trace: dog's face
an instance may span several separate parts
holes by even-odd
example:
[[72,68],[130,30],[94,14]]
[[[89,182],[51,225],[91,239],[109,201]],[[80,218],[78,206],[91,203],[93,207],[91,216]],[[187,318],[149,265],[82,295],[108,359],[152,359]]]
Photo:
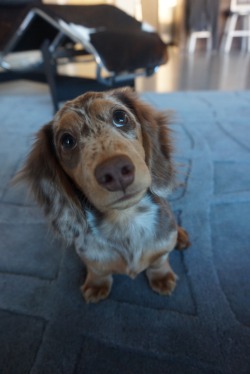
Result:
[[[16,181],[27,181],[34,195],[46,212],[54,208],[58,211],[57,204],[65,204],[77,208],[84,209],[83,202],[89,200],[97,210],[104,212],[114,209],[126,209],[140,200],[147,190],[161,197],[166,197],[168,189],[173,183],[174,170],[171,158],[171,144],[169,134],[168,119],[166,115],[155,110],[150,106],[140,101],[136,94],[130,89],[125,88],[101,93],[90,92],[80,96],[74,100],[67,102],[50,123],[41,128],[37,135],[36,140],[23,168],[16,177]],[[79,190],[81,196],[79,200]]]
[[124,209],[133,205],[141,199],[151,184],[151,174],[146,162],[146,157],[141,126],[135,113],[122,102],[118,95],[107,93],[90,93],[81,96],[77,99],[68,103],[56,116],[53,125],[54,143],[58,159],[63,169],[70,177],[78,188],[98,210],[103,212],[112,209]]

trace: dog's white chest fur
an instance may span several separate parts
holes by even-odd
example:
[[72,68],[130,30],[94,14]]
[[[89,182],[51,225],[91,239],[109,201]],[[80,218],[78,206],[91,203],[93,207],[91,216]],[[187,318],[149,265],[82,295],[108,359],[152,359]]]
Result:
[[[169,241],[173,241],[170,227],[174,228],[173,221],[170,210],[162,213],[162,208],[157,204],[153,203],[149,196],[145,196],[137,205],[123,211],[119,211],[118,216],[114,213],[107,216],[103,219],[90,212],[87,213],[87,220],[89,229],[84,239],[84,244],[80,251],[78,250],[79,255],[84,257],[91,261],[109,262],[115,261],[119,256],[127,263],[128,267],[127,272],[131,274],[137,273],[141,270],[139,264],[143,256],[147,256],[147,253],[153,250],[160,251],[168,247]],[[159,232],[159,226],[165,226],[165,232]],[[162,225],[161,219],[164,218],[164,224]],[[175,236],[175,229],[172,234]]]

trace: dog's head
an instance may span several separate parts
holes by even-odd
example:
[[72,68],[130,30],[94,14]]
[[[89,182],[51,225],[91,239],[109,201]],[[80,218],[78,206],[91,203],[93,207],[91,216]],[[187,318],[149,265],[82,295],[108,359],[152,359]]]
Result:
[[174,171],[171,160],[171,150],[167,117],[140,101],[134,92],[130,89],[119,89],[101,93],[87,93],[65,104],[63,108],[57,112],[53,121],[43,127],[37,135],[37,139],[24,167],[19,174],[18,179],[27,179],[35,195],[42,205],[48,204],[54,189],[68,201],[72,204],[79,204],[79,194],[83,195],[98,210],[102,212],[112,209],[125,209],[133,205],[140,200],[147,190],[151,190],[154,194],[165,196],[167,191],[172,184]]

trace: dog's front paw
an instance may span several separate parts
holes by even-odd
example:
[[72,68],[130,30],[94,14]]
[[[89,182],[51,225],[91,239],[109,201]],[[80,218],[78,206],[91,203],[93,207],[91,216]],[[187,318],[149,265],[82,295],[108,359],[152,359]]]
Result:
[[85,282],[81,288],[81,291],[82,295],[87,303],[95,303],[99,302],[99,301],[107,298],[111,290],[112,283],[112,279],[108,278],[100,282],[96,283],[90,282]]
[[171,295],[175,288],[176,287],[177,277],[172,271],[170,271],[166,273],[162,275],[162,274],[157,275],[155,274],[153,275],[148,272],[147,274],[149,282],[150,285],[153,290],[154,291],[161,295]]

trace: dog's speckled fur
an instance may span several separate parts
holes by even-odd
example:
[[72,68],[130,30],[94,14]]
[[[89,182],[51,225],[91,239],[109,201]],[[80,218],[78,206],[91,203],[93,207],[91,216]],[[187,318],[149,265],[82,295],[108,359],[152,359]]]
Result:
[[[175,286],[176,278],[168,262],[169,253],[178,245],[183,248],[188,245],[188,238],[184,230],[177,226],[166,199],[168,193],[174,182],[174,170],[171,158],[171,144],[167,117],[140,101],[131,89],[120,89],[103,93],[88,93],[68,102],[64,106],[55,116],[54,120],[40,130],[32,150],[23,168],[16,177],[16,181],[25,180],[29,184],[36,199],[44,209],[47,218],[54,231],[69,245],[74,245],[77,252],[87,268],[87,276],[82,288],[83,296],[87,302],[95,302],[107,297],[110,292],[112,283],[112,273],[124,273],[132,277],[145,270],[151,286],[159,294],[170,294]],[[115,174],[122,164],[124,180],[116,182]],[[102,167],[112,171],[111,176],[108,172],[102,175]],[[117,114],[122,116],[119,124],[115,118]]]

